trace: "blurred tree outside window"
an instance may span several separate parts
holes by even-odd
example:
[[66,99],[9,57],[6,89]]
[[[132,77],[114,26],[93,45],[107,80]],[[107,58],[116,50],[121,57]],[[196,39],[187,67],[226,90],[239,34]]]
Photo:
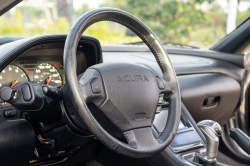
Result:
[[[160,40],[166,42],[170,47],[169,42],[179,43],[204,48],[209,48],[233,30],[250,16],[250,0],[122,0],[36,0],[25,0],[0,17],[0,38],[9,37],[23,38],[32,36],[48,34],[67,33],[76,19],[89,10],[100,7],[112,7],[127,11],[141,20],[155,33]],[[84,34],[93,36],[99,39],[102,44],[121,44],[141,41],[135,34],[126,28],[116,23],[110,22],[100,22],[91,26]],[[174,43],[172,46],[177,47]]]

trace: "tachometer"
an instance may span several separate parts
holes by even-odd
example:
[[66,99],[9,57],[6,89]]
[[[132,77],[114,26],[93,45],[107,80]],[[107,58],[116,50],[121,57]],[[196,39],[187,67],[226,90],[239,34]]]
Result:
[[27,76],[21,68],[17,66],[13,65],[8,65],[0,74],[0,88],[5,87],[13,87],[23,82],[28,81],[28,77]]
[[62,80],[59,72],[55,67],[48,63],[42,63],[38,65],[34,72],[34,81],[35,81],[41,85],[46,85],[44,84],[50,85],[56,87],[60,87],[62,84]]

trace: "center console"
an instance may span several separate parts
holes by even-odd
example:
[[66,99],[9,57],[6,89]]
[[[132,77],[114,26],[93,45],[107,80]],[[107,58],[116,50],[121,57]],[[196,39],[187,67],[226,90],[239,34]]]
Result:
[[[175,137],[169,146],[171,150],[175,153],[179,153],[187,151],[194,149],[200,148],[204,148],[204,143],[199,136],[186,117],[181,117],[177,133],[176,133]],[[159,135],[156,135],[156,137],[160,135],[163,130],[165,126],[161,124],[167,124],[165,123],[167,122],[163,121],[163,117],[165,117],[164,120],[166,119],[168,113],[168,109],[163,109],[160,114],[157,114],[154,121],[154,129],[157,131],[153,133],[159,133]]]
[[[173,140],[169,146],[164,151],[157,155],[149,158],[150,162],[154,165],[164,166],[166,163],[170,163],[170,165],[186,165],[184,166],[191,165],[224,165],[218,162],[217,162],[215,158],[207,158],[207,143],[206,138],[197,125],[189,113],[184,104],[182,104],[182,113],[178,130]],[[159,137],[164,128],[167,123],[167,118],[169,113],[169,109],[164,107],[159,114],[157,114],[154,121],[153,132],[156,138]]]

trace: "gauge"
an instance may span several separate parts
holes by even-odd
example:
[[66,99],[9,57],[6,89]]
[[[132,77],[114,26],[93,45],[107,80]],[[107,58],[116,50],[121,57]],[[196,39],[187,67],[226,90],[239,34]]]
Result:
[[23,82],[28,81],[28,77],[27,76],[21,68],[17,66],[13,65],[8,65],[8,66],[4,68],[0,74],[0,88],[5,87],[13,87]]
[[35,70],[34,75],[34,81],[40,84],[41,85],[46,85],[44,84],[50,85],[56,87],[60,87],[62,84],[62,80],[59,72],[55,67],[48,63],[40,63]]

